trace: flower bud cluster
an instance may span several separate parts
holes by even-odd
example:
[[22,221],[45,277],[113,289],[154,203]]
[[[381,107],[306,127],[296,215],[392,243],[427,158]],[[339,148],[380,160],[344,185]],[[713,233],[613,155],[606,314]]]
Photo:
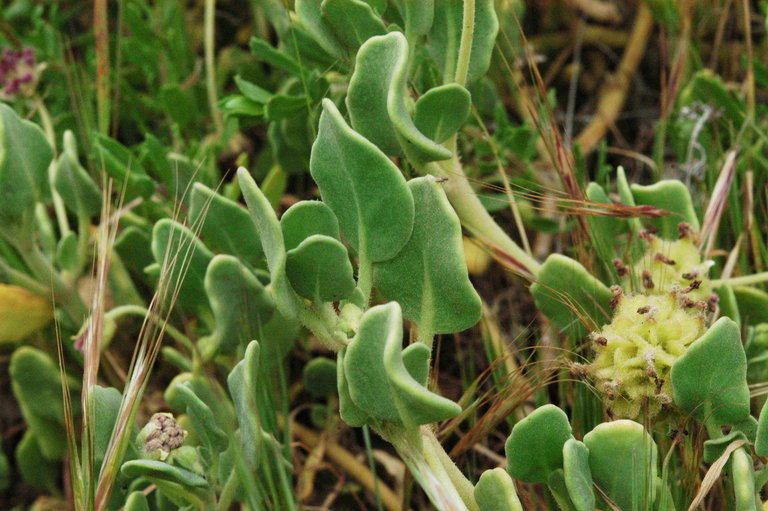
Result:
[[34,92],[41,72],[44,66],[37,64],[33,47],[27,47],[20,50],[9,48],[4,49],[0,58],[0,100],[11,100],[31,96]]
[[618,260],[614,262],[622,280],[622,286],[613,286],[611,307],[614,311],[611,323],[590,334],[590,340],[596,355],[588,370],[610,411],[616,416],[635,419],[640,416],[654,417],[672,403],[671,367],[684,351],[705,332],[710,314],[715,309],[717,298],[707,277],[711,262],[702,260],[695,242],[695,235],[687,224],[680,224],[680,239],[666,242],[647,232],[642,233],[647,243],[647,250],[633,266],[624,265]]
[[172,451],[182,446],[187,434],[176,421],[172,414],[168,413],[155,413],[141,431],[137,439],[143,456],[146,458],[158,459],[164,461]]

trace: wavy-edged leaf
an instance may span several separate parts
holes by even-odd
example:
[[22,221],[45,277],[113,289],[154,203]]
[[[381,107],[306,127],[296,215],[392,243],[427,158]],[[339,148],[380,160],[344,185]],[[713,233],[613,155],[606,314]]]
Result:
[[61,383],[59,372],[51,357],[39,349],[23,346],[13,352],[8,371],[10,376],[12,389],[30,433],[40,440],[39,449],[45,458],[51,460],[60,460],[64,458],[66,447],[64,424],[64,411],[62,402]]
[[402,315],[398,302],[392,302],[380,307],[387,308],[380,314],[389,316],[391,328],[395,329],[400,333],[400,337],[390,336],[386,337],[386,344],[383,352],[385,369],[395,398],[402,422],[407,425],[422,424],[428,424],[452,418],[461,413],[461,407],[456,403],[430,391],[410,374],[404,363],[402,345]]
[[294,290],[300,295],[316,302],[334,302],[349,297],[355,288],[355,283],[352,266],[345,246],[337,240],[331,237],[319,234],[315,234],[307,238],[296,247],[287,252],[286,273]]
[[611,292],[604,284],[594,277],[577,261],[559,254],[552,254],[547,258],[537,276],[537,281],[530,287],[537,309],[555,324],[561,332],[583,338],[587,331],[582,321],[587,321],[591,329],[599,327],[609,319]]
[[482,314],[480,298],[469,280],[464,254],[460,222],[441,187],[431,176],[409,180],[408,186],[414,199],[416,211],[412,236],[395,258],[374,265],[374,281],[377,288],[387,299],[399,302],[406,318],[416,323],[420,329],[438,334],[459,332],[473,326]]
[[[430,50],[435,61],[443,73],[443,81],[447,83],[452,82],[455,74],[463,21],[463,0],[434,0],[434,19],[428,38]],[[494,6],[493,0],[476,0],[475,4],[474,29],[467,82],[471,82],[485,75],[489,67],[499,25]]]
[[259,236],[253,221],[246,210],[235,202],[215,192],[201,183],[194,183],[192,190],[190,203],[189,220],[192,225],[200,225],[200,234],[207,246],[216,251],[236,256],[241,260],[254,266],[261,260],[263,253]]
[[312,175],[319,187],[323,200],[335,213],[345,238],[361,257],[373,262],[386,260],[395,256],[409,239],[413,228],[414,211],[413,198],[400,171],[377,147],[349,127],[333,103],[326,98],[323,103],[318,137],[312,148],[310,166]]
[[339,223],[334,213],[324,202],[307,200],[297,202],[285,211],[280,220],[280,224],[284,239],[285,249],[290,250],[295,248],[308,237],[315,234],[319,234],[331,237],[341,241]]
[[494,468],[483,472],[478,481],[474,489],[474,496],[480,511],[524,511],[517,495],[514,483],[507,472],[500,468]]
[[209,455],[216,456],[227,448],[228,442],[228,438],[224,432],[218,427],[212,411],[196,394],[190,382],[178,385],[177,390],[179,399],[186,405],[186,412],[196,433],[203,443],[210,451]]
[[323,18],[334,28],[337,35],[352,51],[356,51],[365,42],[372,37],[386,33],[386,27],[381,19],[369,4],[361,0],[323,0],[321,6]]
[[316,0],[295,0],[295,11],[300,22],[303,27],[328,54],[336,58],[341,58],[345,55],[346,50],[339,41],[333,29],[322,16],[321,2]]
[[335,395],[337,391],[336,383],[337,373],[336,362],[325,357],[315,357],[304,368],[302,378],[304,389],[312,395],[320,397],[329,397]]
[[235,257],[227,255],[218,255],[210,262],[205,277],[205,289],[215,318],[215,328],[210,337],[210,343],[217,353],[231,353],[239,346],[243,346],[254,338],[263,338],[262,328],[272,317],[275,307],[274,300],[258,279]]
[[63,150],[56,163],[53,182],[56,190],[59,194],[68,210],[77,215],[94,216],[100,212],[101,208],[102,194],[98,187],[86,170],[81,165],[78,158],[76,144],[73,133],[68,130],[64,133]]
[[471,97],[467,89],[457,84],[452,83],[430,89],[417,100],[414,110],[414,124],[426,137],[438,143],[446,141],[462,127],[470,113],[471,105]]
[[153,228],[151,245],[152,253],[157,263],[162,266],[166,256],[171,267],[171,275],[167,277],[170,282],[180,282],[179,301],[182,306],[193,309],[208,306],[204,285],[204,280],[208,265],[213,258],[213,254],[192,231],[183,225],[168,218],[164,218],[157,222]]
[[515,425],[505,444],[505,450],[507,458],[507,470],[513,478],[526,482],[546,483],[551,473],[563,467],[563,446],[572,436],[572,430],[567,416],[561,409],[554,405],[549,404],[540,407]]
[[277,307],[285,316],[296,317],[299,308],[298,297],[291,288],[285,273],[286,255],[283,237],[279,222],[272,207],[247,170],[241,167],[238,171],[238,180],[246,203],[259,235],[270,272],[271,283],[275,297]]
[[206,488],[210,485],[206,479],[192,472],[176,467],[164,462],[152,460],[132,460],[123,464],[121,468],[121,473],[127,477],[131,478],[142,477],[152,480],[159,480],[166,481],[178,484],[184,487],[197,488]]
[[360,427],[367,423],[369,419],[369,415],[357,405],[352,398],[349,386],[348,378],[346,374],[344,360],[346,356],[347,348],[344,348],[337,353],[337,386],[339,394],[339,413],[343,421],[351,427]]
[[259,370],[260,348],[258,341],[251,341],[247,346],[243,360],[237,363],[227,378],[227,386],[233,402],[239,427],[239,438],[246,460],[251,464],[256,463],[259,438],[257,434],[258,424],[255,419],[257,413],[254,389],[257,383]]
[[408,372],[413,378],[423,386],[427,385],[430,367],[431,349],[424,344],[420,343],[413,343],[405,348],[402,353],[403,357],[403,362]]
[[399,305],[395,301],[369,309],[364,315],[357,334],[347,349],[344,359],[344,372],[352,400],[362,411],[380,419],[414,425],[434,422],[452,417],[460,413],[461,409],[456,403],[430,392],[410,375],[403,362],[402,347],[402,317]]
[[43,191],[47,182],[47,169],[53,157],[53,152],[43,131],[35,124],[22,118],[8,105],[0,103],[0,217],[6,221],[18,218],[24,211],[32,207],[35,202],[41,200]]
[[651,223],[659,230],[659,237],[670,240],[679,238],[678,225],[682,222],[688,222],[697,232],[700,226],[699,221],[693,206],[689,190],[682,182],[675,180],[663,180],[647,186],[632,184],[631,189],[635,202],[639,205],[651,205],[670,212],[667,216],[651,219]]
[[648,432],[638,423],[628,420],[618,420],[600,424],[584,436],[583,442],[589,450],[589,463],[592,476],[596,485],[614,502],[623,510],[648,509],[655,497],[658,453],[656,445]]
[[746,377],[747,363],[739,328],[733,320],[723,317],[714,324],[698,339],[689,346],[686,352],[674,362],[671,373],[674,399],[675,404],[692,415],[701,422],[711,420],[718,425],[732,425],[742,421],[750,414],[749,391]]
[[416,161],[423,162],[449,159],[452,152],[425,136],[415,125],[410,113],[406,94],[408,67],[408,43],[403,34],[399,32],[392,32],[386,35],[370,38],[360,49],[357,56],[355,71],[351,79],[347,99],[347,105],[353,127],[380,147],[385,153],[396,156],[404,154]]

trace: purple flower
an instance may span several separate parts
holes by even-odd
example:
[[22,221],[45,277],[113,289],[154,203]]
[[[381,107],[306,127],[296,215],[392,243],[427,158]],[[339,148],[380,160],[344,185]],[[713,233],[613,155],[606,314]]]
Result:
[[41,72],[44,67],[44,64],[37,64],[34,48],[26,47],[19,50],[11,48],[5,48],[0,56],[0,99],[7,100],[17,99],[21,97],[28,97],[33,94]]

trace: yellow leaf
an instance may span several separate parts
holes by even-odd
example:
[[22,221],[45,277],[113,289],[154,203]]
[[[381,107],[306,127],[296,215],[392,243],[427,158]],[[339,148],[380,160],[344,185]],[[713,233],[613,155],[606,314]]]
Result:
[[0,343],[17,342],[47,324],[52,318],[52,307],[48,301],[18,286],[4,284],[0,284]]

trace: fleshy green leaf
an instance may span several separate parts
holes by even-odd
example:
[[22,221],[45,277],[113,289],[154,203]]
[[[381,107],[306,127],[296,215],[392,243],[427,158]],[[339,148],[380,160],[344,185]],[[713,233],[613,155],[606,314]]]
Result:
[[[434,20],[429,36],[429,48],[436,63],[443,73],[443,82],[448,83],[454,80],[463,20],[463,0],[434,0]],[[469,64],[468,83],[485,75],[489,67],[497,33],[499,28],[498,20],[495,12],[493,0],[476,0],[475,5],[475,24]]]
[[40,442],[29,428],[24,434],[22,439],[16,447],[15,452],[16,467],[19,472],[26,483],[32,487],[39,490],[55,493],[59,490],[58,480],[61,472],[59,463],[51,460],[42,453],[41,444],[46,442],[46,440]]
[[474,489],[474,496],[480,511],[524,511],[516,492],[513,480],[510,477],[502,468],[496,468],[494,469],[486,470],[480,477]]
[[397,0],[394,2],[399,12],[405,23],[405,33],[414,36],[421,36],[427,34],[432,26],[434,17],[434,0],[422,0],[418,1],[404,0]]
[[348,297],[355,290],[355,281],[353,275],[353,269],[345,246],[335,239],[328,236],[316,234],[311,236],[303,241],[295,248],[287,252],[286,273],[293,288],[300,295],[316,302],[334,302]]
[[663,180],[648,186],[633,184],[631,188],[634,199],[638,205],[651,205],[669,211],[670,215],[654,219],[650,222],[658,229],[660,238],[671,240],[679,237],[677,225],[682,222],[688,222],[697,232],[699,228],[699,222],[688,189],[682,182],[675,180]]
[[341,240],[338,220],[331,209],[323,201],[300,201],[293,205],[282,215],[280,222],[286,250],[294,249],[303,241],[311,235],[320,234]]
[[125,511],[150,511],[148,500],[143,491],[133,491],[128,497],[124,506]]
[[[199,240],[191,230],[175,221],[165,218],[155,224],[152,235],[152,252],[156,262],[162,266],[167,257],[172,273],[168,278],[170,283],[180,282],[179,301],[182,306],[192,309],[208,305],[204,285],[204,280],[208,265],[213,256],[209,249]],[[188,264],[187,272],[183,271]]]
[[385,153],[395,156],[405,154],[416,161],[425,162],[450,158],[451,152],[420,132],[411,117],[406,95],[408,64],[408,43],[401,32],[392,32],[386,35],[372,38],[361,47],[357,57],[355,71],[351,79],[347,99],[347,104],[353,128],[379,146]]
[[408,424],[425,424],[453,417],[461,411],[460,407],[451,401],[430,392],[409,374],[403,362],[402,347],[402,317],[399,306],[395,301],[369,309],[362,318],[358,332],[344,355],[344,374],[347,380],[352,401],[364,412],[381,419]]
[[742,286],[736,286],[733,290],[738,307],[739,314],[744,323],[750,325],[756,325],[760,323],[768,323],[768,293],[754,287]]
[[413,228],[414,209],[412,196],[401,173],[379,149],[348,126],[332,102],[326,99],[323,104],[318,137],[313,146],[310,165],[312,175],[319,187],[323,200],[335,213],[345,238],[361,257],[373,262],[386,260],[395,256],[409,239]]
[[455,134],[463,125],[469,115],[471,107],[471,97],[469,92],[462,86],[452,83],[430,89],[416,101],[414,113],[414,124],[426,137],[438,143],[442,143]]
[[722,437],[705,441],[703,447],[703,458],[706,463],[713,463],[722,455],[730,443],[739,440],[747,441],[748,440],[745,434],[740,431],[731,431],[730,433]]
[[251,341],[246,349],[244,357],[228,375],[227,384],[234,405],[239,427],[239,436],[245,456],[249,463],[254,464],[256,460],[259,439],[257,435],[258,423],[254,420],[257,415],[255,391],[258,379],[260,351],[259,342]]
[[152,480],[159,480],[166,481],[178,484],[184,487],[199,488],[208,488],[208,482],[202,477],[192,472],[179,468],[175,467],[164,462],[152,460],[132,460],[123,464],[121,468],[121,473],[127,477],[131,478],[142,477]]
[[324,357],[318,357],[311,360],[304,368],[302,381],[305,390],[314,396],[323,397],[329,397],[335,395],[337,391],[336,385],[337,371],[336,362]]
[[196,433],[204,445],[209,449],[211,455],[216,456],[227,448],[228,439],[225,433],[218,427],[212,411],[193,391],[191,383],[185,383],[178,386],[176,390],[178,393],[179,399],[183,401],[186,407],[186,412]]
[[567,440],[563,447],[563,460],[564,480],[570,499],[577,511],[593,511],[595,507],[595,500],[592,477],[589,462],[589,450],[585,444],[572,438]]
[[296,0],[295,5],[295,10],[298,18],[303,27],[328,54],[336,58],[342,58],[346,51],[340,43],[333,29],[322,16],[321,2],[314,0]]
[[701,422],[711,420],[718,425],[731,425],[743,421],[749,414],[749,390],[746,378],[747,363],[739,328],[730,318],[722,317],[703,335],[689,346],[686,352],[673,364],[671,374],[675,404],[692,415]]
[[592,477],[596,485],[623,510],[648,509],[655,498],[658,454],[656,445],[651,437],[640,424],[629,420],[618,420],[600,424],[584,436],[583,442],[589,450],[589,461]]
[[[611,263],[612,259],[616,256],[615,246],[618,236],[626,230],[626,220],[609,216],[588,215],[587,218],[590,228],[590,239],[600,258],[607,263]],[[591,201],[603,204],[612,204],[611,200],[599,184],[592,182],[587,186],[586,192],[587,198]]]
[[75,139],[73,133],[69,130],[64,133],[63,151],[56,162],[54,177],[54,187],[62,198],[65,205],[73,214],[92,217],[100,212],[102,195],[98,187],[87,172],[79,163]]
[[427,385],[430,367],[431,349],[424,344],[420,343],[413,343],[405,348],[402,353],[403,357],[403,362],[409,374],[418,382],[423,386]]
[[276,303],[283,315],[290,317],[295,317],[299,308],[298,298],[288,282],[285,272],[286,256],[283,237],[279,222],[272,207],[247,170],[241,167],[238,171],[238,180],[246,203],[260,237],[270,272],[271,282]]
[[146,173],[130,150],[115,140],[99,133],[94,133],[92,145],[95,157],[98,163],[117,184],[126,184],[125,201],[131,200],[137,197],[149,198],[155,192],[155,183]]
[[192,190],[190,203],[189,220],[193,226],[201,225],[200,234],[206,245],[216,251],[237,256],[240,260],[252,265],[257,264],[263,255],[259,236],[253,221],[246,210],[233,201],[215,192],[201,183],[195,183]]
[[42,130],[32,122],[20,118],[12,108],[5,104],[0,103],[0,217],[5,221],[18,218],[24,211],[32,207],[35,202],[40,200],[47,178],[48,167],[53,157],[53,152]]
[[587,331],[582,321],[587,321],[590,329],[599,327],[609,319],[611,292],[605,285],[594,277],[578,262],[560,254],[552,254],[547,258],[530,290],[536,304],[537,309],[549,319],[563,332],[578,337],[583,337]]
[[30,433],[40,440],[39,447],[44,457],[51,460],[63,459],[65,452],[64,412],[59,371],[50,356],[38,349],[24,346],[16,350],[11,357],[9,372],[14,396],[20,407],[21,411]]
[[469,280],[464,254],[460,222],[439,184],[430,176],[409,180],[408,186],[413,196],[416,210],[413,232],[409,241],[395,257],[374,266],[374,281],[376,286],[387,299],[399,302],[406,318],[417,323],[420,329],[438,334],[459,332],[471,327],[479,320],[482,311],[480,298]]
[[348,378],[346,374],[344,360],[346,356],[347,348],[344,348],[337,353],[337,386],[339,394],[339,413],[343,421],[351,427],[360,427],[367,423],[369,418],[368,414],[357,405],[352,398],[349,386]]
[[538,408],[525,418],[516,424],[506,442],[507,470],[513,478],[526,482],[546,483],[551,473],[563,467],[563,446],[572,437],[570,424],[566,415],[561,409],[554,405],[549,404]]
[[262,327],[271,319],[275,308],[273,299],[261,283],[237,258],[227,255],[218,255],[210,262],[205,277],[205,289],[215,318],[215,328],[210,338],[211,343],[216,352],[231,353],[239,346],[243,345],[255,338],[263,338]]
[[323,18],[335,29],[335,33],[352,51],[356,51],[369,38],[386,33],[386,27],[381,19],[369,4],[361,0],[323,0],[321,6]]

